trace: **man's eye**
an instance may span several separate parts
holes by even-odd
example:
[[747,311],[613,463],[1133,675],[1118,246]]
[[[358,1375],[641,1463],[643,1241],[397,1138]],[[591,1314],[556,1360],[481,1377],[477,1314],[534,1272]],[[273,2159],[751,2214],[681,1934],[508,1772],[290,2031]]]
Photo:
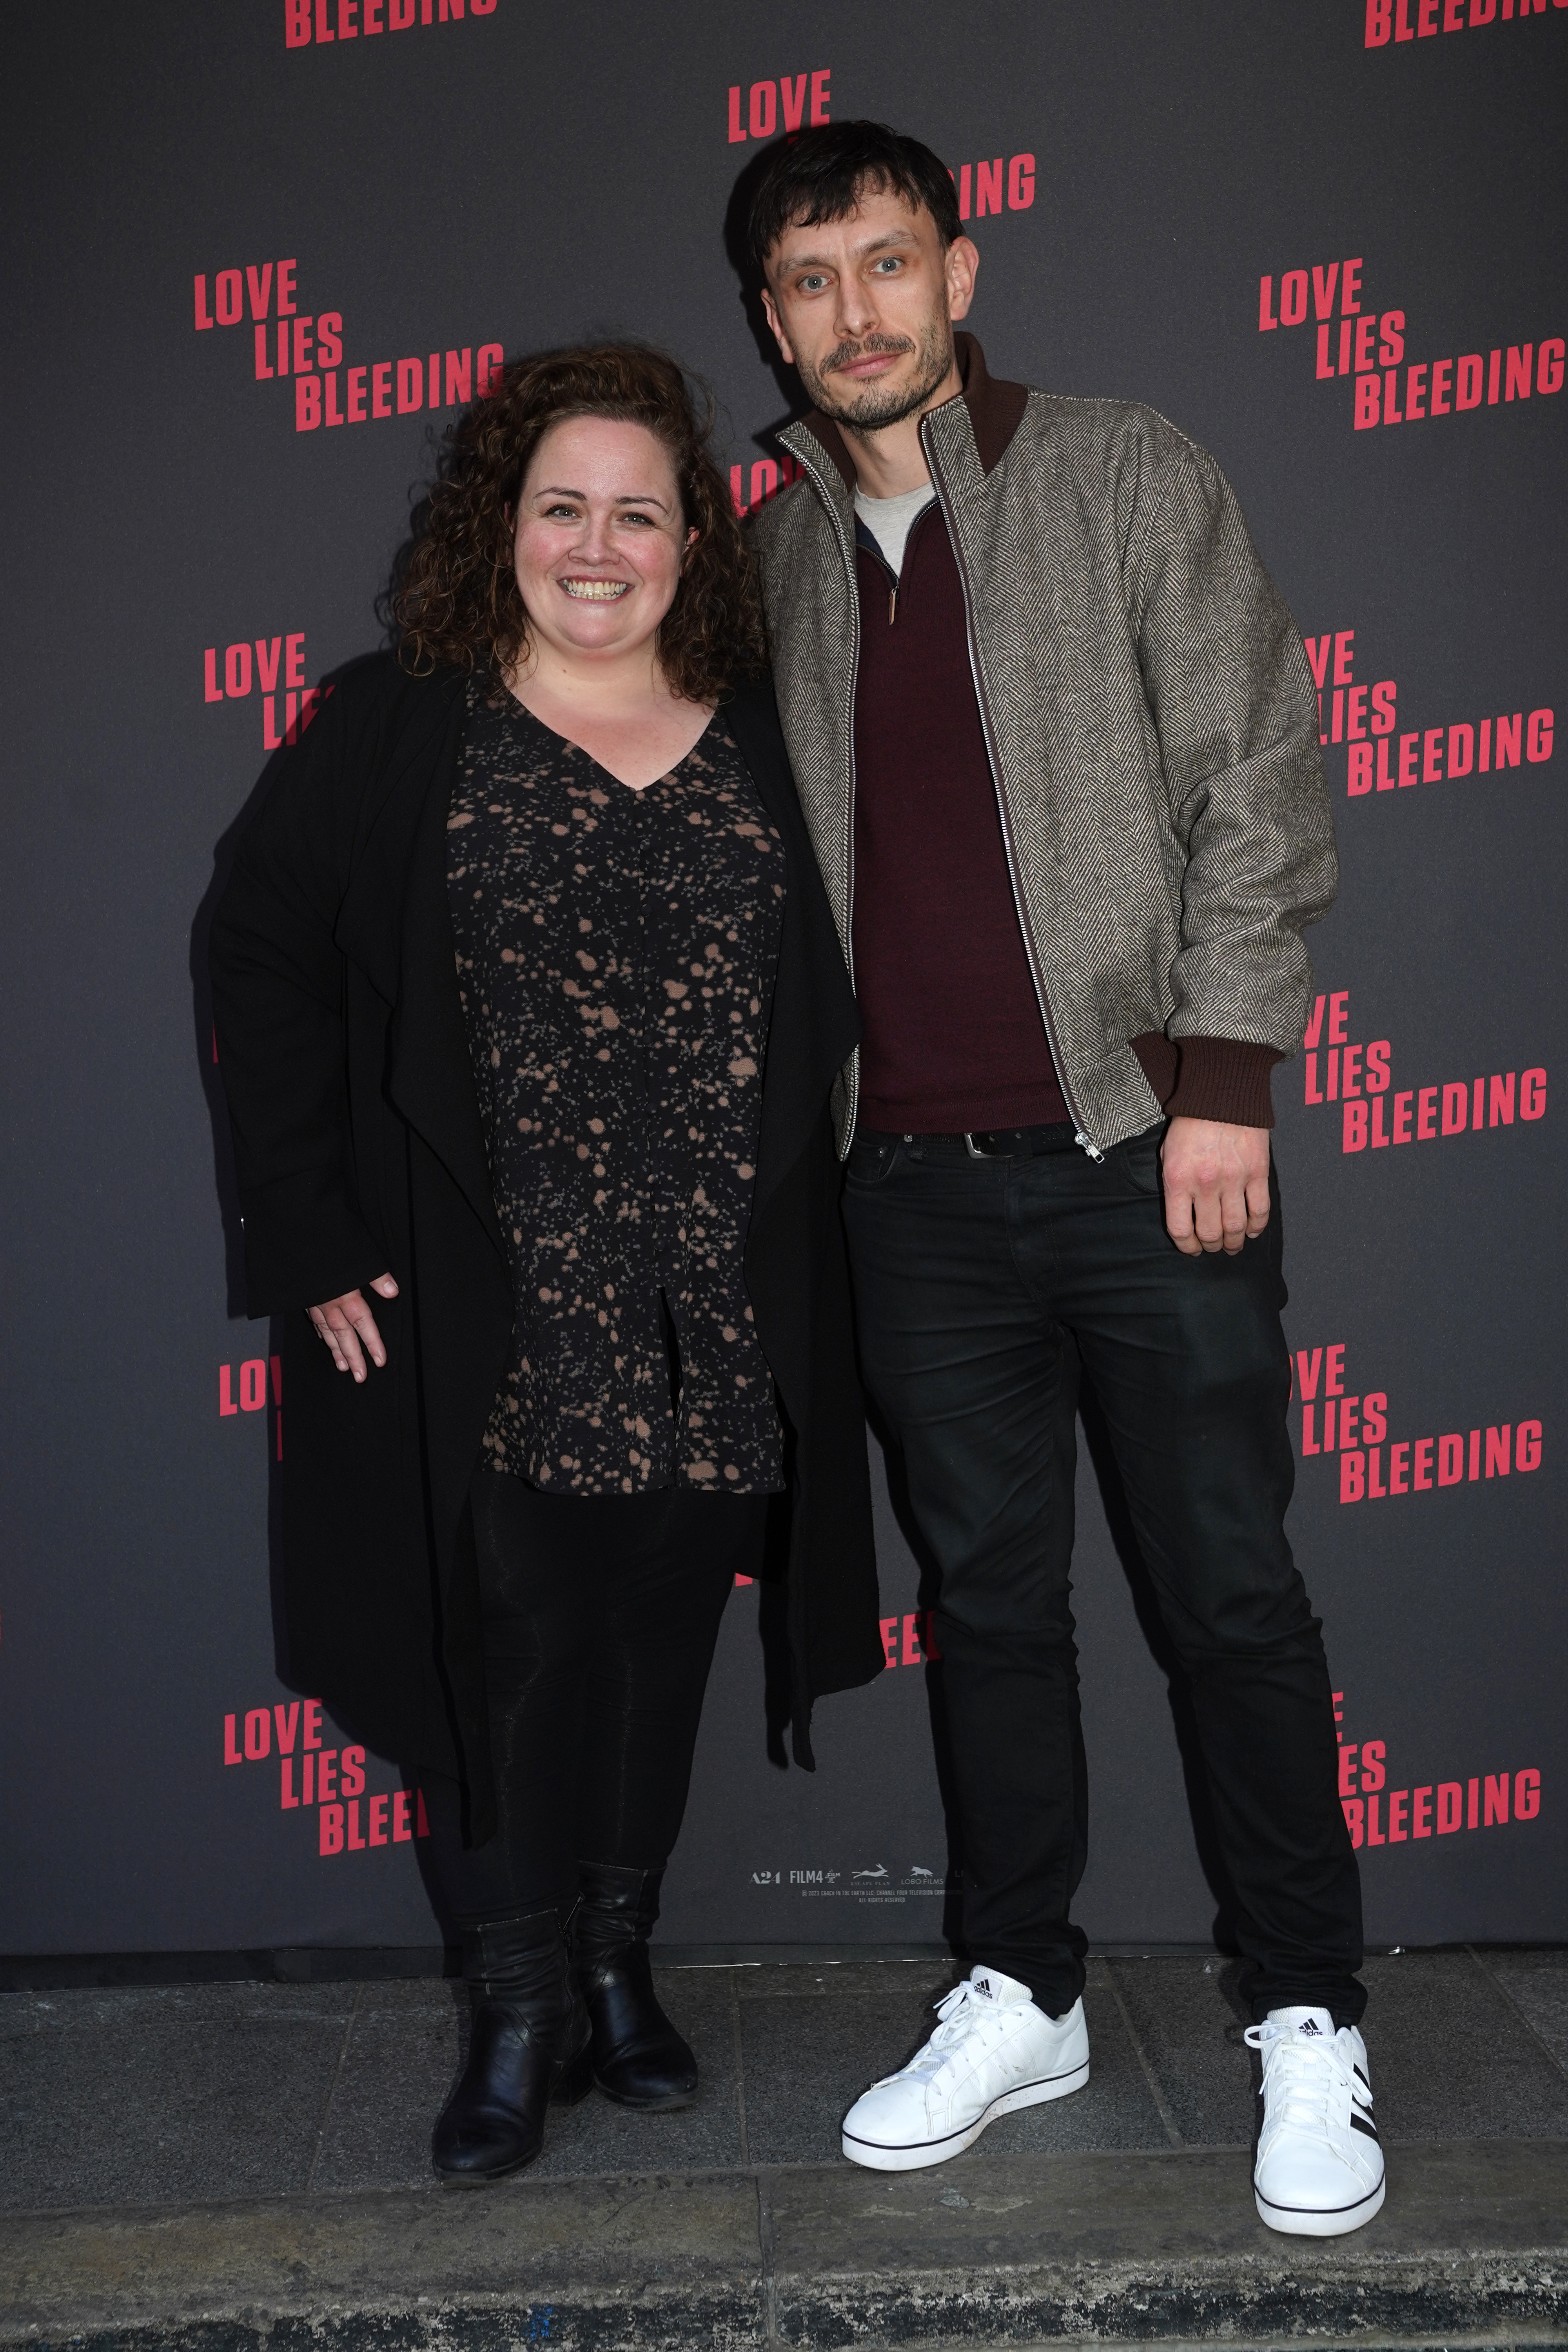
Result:
[[875,266],[878,269],[889,274],[899,269],[902,266],[899,257],[885,257],[879,259]]
[[798,281],[798,291],[811,293],[820,290],[826,282],[825,278],[817,273],[806,277]]

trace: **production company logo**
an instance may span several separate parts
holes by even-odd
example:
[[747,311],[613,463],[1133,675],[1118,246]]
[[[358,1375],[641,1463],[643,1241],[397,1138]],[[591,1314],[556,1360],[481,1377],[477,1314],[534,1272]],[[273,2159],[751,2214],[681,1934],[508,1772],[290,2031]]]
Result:
[[946,1895],[946,1874],[922,1863],[911,1863],[900,1871],[880,1861],[846,1868],[771,1867],[752,1869],[749,1880],[753,1886],[776,1888],[805,1900],[849,1900],[865,1906],[903,1906],[914,1897]]

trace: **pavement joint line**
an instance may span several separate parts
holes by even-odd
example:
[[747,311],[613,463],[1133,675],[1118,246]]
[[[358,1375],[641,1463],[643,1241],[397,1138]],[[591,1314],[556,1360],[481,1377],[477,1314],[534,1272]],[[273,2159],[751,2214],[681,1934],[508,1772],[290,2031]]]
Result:
[[1187,2145],[1166,2098],[1155,2071],[1132,2021],[1113,1967],[1107,1958],[1101,1963],[1134,2053],[1147,2083],[1168,2141],[1173,2149],[1184,2150]]
[[738,1985],[732,1978],[730,1989],[731,2019],[731,2033],[736,2075],[736,2094],[740,2151],[742,2169],[751,2169],[746,2098],[743,2031]]
[[1542,2035],[1505,1983],[1482,1960],[1475,1947],[1468,1945],[1463,1948],[1486,1980],[1508,2006],[1545,2055],[1549,2063],[1558,2074],[1568,2079],[1568,2068]]
[[336,2063],[327,2092],[316,2134],[316,2142],[304,2188],[306,2195],[312,2193],[322,2156],[337,2091],[342,2075],[363,1992],[363,1982],[355,1986],[354,1996],[344,2021],[344,2030]]
[[765,2343],[771,2349],[779,2346],[775,2221],[771,2189],[773,2167],[758,2167],[756,2173],[763,2313]]

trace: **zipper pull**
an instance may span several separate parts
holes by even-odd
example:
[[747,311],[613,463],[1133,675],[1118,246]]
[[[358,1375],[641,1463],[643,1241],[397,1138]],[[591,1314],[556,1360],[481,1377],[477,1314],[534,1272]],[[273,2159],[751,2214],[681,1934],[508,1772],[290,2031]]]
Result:
[[889,589],[889,626],[893,625],[896,619],[896,605],[900,584],[895,581]]
[[1075,1132],[1074,1142],[1098,1165],[1105,1165],[1105,1154],[1100,1151],[1088,1135],[1081,1132]]

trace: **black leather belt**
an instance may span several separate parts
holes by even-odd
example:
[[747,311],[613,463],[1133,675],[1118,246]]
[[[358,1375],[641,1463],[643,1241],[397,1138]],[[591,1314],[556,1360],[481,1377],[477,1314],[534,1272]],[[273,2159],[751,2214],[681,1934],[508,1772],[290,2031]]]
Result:
[[970,1157],[978,1159],[1030,1158],[1074,1149],[1077,1132],[1070,1121],[1013,1129],[965,1132],[963,1139]]

